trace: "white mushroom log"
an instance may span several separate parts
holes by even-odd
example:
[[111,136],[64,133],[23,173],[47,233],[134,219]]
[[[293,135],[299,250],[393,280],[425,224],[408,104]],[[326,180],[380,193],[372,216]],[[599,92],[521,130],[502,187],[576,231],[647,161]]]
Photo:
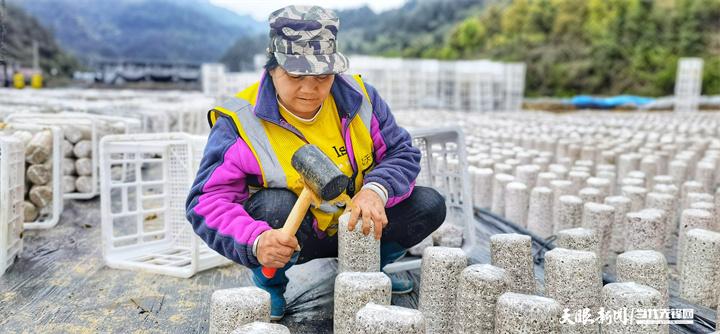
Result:
[[75,161],[75,169],[78,175],[81,176],[91,176],[93,171],[92,168],[92,160],[88,158],[82,158]]
[[93,181],[92,177],[85,176],[81,176],[79,177],[78,177],[75,183],[77,191],[83,193],[88,193],[92,192],[92,181]]
[[86,158],[91,156],[92,150],[92,142],[88,140],[82,140],[75,144],[73,151],[76,158]]
[[24,201],[24,221],[27,222],[31,222],[35,221],[38,217],[39,213],[37,207],[32,203],[28,201]]
[[69,175],[64,175],[63,178],[63,193],[71,193],[76,191],[76,182],[77,178],[75,176]]
[[53,194],[51,186],[36,186],[31,187],[29,194],[29,199],[34,205],[40,209],[44,208],[50,205],[53,199]]
[[27,179],[35,185],[44,185],[48,183],[51,179],[52,173],[52,166],[45,164],[34,164],[27,168],[26,175]]
[[62,143],[62,146],[63,156],[67,158],[73,158],[74,156],[73,150],[74,146],[71,142],[66,139],[64,139]]
[[76,160],[71,158],[64,158],[63,167],[63,175],[74,175],[76,172]]
[[64,132],[64,136],[70,143],[75,144],[83,140],[87,140],[91,139],[91,129],[86,126],[67,126],[63,128]]
[[51,156],[52,152],[52,145],[53,141],[52,134],[49,130],[43,130],[35,133],[26,148],[26,162],[33,164],[39,164],[43,163]]
[[27,146],[33,137],[32,133],[28,131],[20,130],[22,131],[17,131],[13,133],[13,136],[17,138],[22,141],[24,146],[27,147]]

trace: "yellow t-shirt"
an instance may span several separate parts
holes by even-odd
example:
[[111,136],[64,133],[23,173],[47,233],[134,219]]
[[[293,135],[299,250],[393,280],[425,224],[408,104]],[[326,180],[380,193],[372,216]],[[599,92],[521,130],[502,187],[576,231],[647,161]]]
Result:
[[[280,113],[283,118],[303,134],[309,143],[313,144],[319,147],[321,151],[327,155],[340,170],[344,174],[351,178],[353,173],[348,154],[342,134],[342,125],[333,96],[329,95],[324,101],[318,112],[313,119],[307,120],[294,115],[284,108],[282,104],[278,103]],[[341,215],[343,210],[339,210],[334,213],[332,221],[337,222],[337,218]]]

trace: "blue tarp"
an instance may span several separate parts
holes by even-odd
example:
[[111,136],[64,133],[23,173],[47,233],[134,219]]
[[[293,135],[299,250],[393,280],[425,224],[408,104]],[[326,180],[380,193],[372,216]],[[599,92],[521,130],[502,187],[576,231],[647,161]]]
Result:
[[646,97],[627,95],[623,95],[608,97],[596,97],[585,95],[579,95],[570,99],[568,102],[578,108],[605,109],[610,109],[624,105],[630,105],[639,106],[653,102],[655,99]]

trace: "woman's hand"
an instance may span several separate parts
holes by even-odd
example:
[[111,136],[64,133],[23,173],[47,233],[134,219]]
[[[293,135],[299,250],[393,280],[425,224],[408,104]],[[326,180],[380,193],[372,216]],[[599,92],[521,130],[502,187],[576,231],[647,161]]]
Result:
[[257,249],[257,256],[258,260],[262,266],[272,268],[283,268],[290,260],[294,252],[298,247],[298,242],[296,236],[288,236],[279,229],[274,229],[263,232],[259,237],[260,238]]
[[382,229],[387,225],[388,221],[386,216],[384,204],[382,198],[372,190],[368,189],[361,189],[352,200],[351,214],[348,226],[349,231],[353,231],[357,223],[358,217],[363,219],[362,230],[363,234],[368,235],[370,231],[370,224],[374,224],[375,238],[379,241],[382,235]]

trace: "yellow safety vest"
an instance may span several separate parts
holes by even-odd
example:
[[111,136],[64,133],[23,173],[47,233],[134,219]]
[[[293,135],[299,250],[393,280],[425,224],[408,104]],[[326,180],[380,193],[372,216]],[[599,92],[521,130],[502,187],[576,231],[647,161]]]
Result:
[[[304,140],[298,136],[299,140],[277,140],[281,138],[287,138],[287,133],[292,131],[284,126],[256,117],[253,110],[259,91],[259,82],[238,93],[235,97],[209,111],[208,118],[213,127],[221,113],[231,118],[236,126],[240,136],[247,144],[253,153],[260,167],[264,188],[287,188],[299,196],[303,186],[300,175],[291,165],[292,154],[305,144]],[[371,134],[371,124],[373,110],[371,100],[359,75],[342,75],[346,81],[364,96],[360,109],[345,127],[341,129],[348,151],[352,150],[354,177],[353,189],[357,190],[363,186],[363,175],[374,167],[374,152]],[[337,232],[337,221],[333,219],[334,214],[317,208],[310,208],[317,221],[317,225],[320,230],[332,235]]]

